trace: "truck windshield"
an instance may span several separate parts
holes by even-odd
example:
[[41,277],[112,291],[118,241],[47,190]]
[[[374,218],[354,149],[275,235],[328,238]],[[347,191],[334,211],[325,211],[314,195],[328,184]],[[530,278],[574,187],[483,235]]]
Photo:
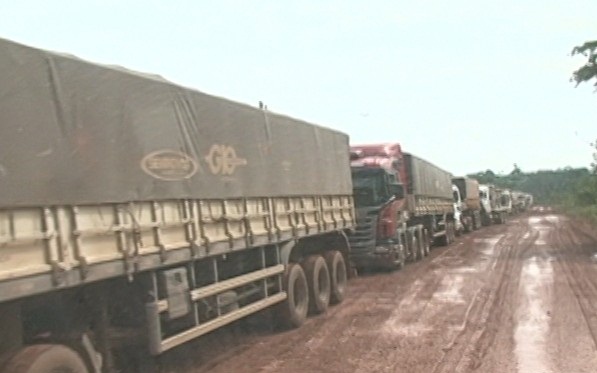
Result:
[[385,176],[385,171],[378,169],[352,169],[352,175],[354,198],[356,207],[365,207],[378,206],[386,202],[390,197]]

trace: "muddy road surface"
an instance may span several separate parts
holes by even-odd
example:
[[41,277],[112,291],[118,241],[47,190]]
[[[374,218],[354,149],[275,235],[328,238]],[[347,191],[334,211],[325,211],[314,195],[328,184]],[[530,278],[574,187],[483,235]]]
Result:
[[397,272],[368,274],[351,280],[347,297],[342,304],[332,307],[323,315],[312,317],[299,329],[280,332],[269,328],[269,315],[264,313],[222,329],[169,353],[161,358],[159,371],[188,373],[273,372],[297,373],[314,372],[357,373],[380,372],[478,372],[523,373],[597,372],[597,234],[561,215],[535,213],[510,219],[506,224],[491,226],[461,237],[449,247],[435,248],[428,257]]

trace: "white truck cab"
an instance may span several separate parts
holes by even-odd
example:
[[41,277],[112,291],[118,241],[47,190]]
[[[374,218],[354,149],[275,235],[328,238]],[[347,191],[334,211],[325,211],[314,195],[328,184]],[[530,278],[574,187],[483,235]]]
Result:
[[453,184],[452,187],[454,203],[454,212],[455,230],[458,235],[464,232],[464,226],[462,222],[462,213],[463,203],[461,195],[459,190],[457,186]]
[[487,185],[480,185],[479,188],[479,193],[481,201],[482,207],[485,211],[486,213],[490,214],[492,210],[491,202],[490,197],[490,187]]

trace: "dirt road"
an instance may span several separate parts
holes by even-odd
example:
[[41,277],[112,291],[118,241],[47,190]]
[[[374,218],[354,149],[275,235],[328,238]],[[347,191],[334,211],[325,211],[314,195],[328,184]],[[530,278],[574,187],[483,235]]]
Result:
[[504,225],[492,226],[464,236],[448,248],[435,248],[430,256],[397,272],[372,274],[352,279],[347,300],[320,316],[313,317],[300,329],[282,332],[270,330],[267,326],[268,315],[264,314],[224,329],[172,352],[162,359],[162,371],[191,373],[270,372],[300,373],[311,372],[490,372],[511,373],[597,372],[597,238],[566,217],[554,214],[532,214],[512,219]]

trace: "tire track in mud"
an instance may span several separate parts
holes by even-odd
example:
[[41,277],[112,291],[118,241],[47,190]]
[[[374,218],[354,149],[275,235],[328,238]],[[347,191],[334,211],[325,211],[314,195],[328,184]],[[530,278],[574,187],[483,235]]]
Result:
[[[288,373],[321,372],[335,373],[454,372],[524,372],[524,366],[517,366],[516,346],[528,347],[527,342],[516,340],[514,332],[526,318],[523,270],[525,264],[547,261],[553,270],[553,295],[561,298],[545,298],[545,311],[553,314],[548,319],[545,351],[548,361],[560,367],[556,371],[592,372],[596,362],[597,300],[597,265],[589,259],[597,252],[597,238],[586,233],[568,221],[541,215],[521,216],[505,225],[495,225],[464,236],[451,246],[435,249],[422,261],[411,263],[399,272],[370,274],[350,280],[346,301],[322,315],[311,317],[302,328],[275,333],[267,325],[267,317],[261,314],[262,324],[244,329],[243,325],[217,332],[225,338],[198,339],[195,348],[186,349],[181,367],[168,372],[202,373],[255,372],[265,373],[282,372]],[[573,351],[579,347],[569,343],[582,337],[583,353]],[[219,347],[215,350],[205,344],[215,340]]]
[[[454,308],[450,301],[444,302],[439,298],[445,279],[458,273],[473,269],[465,264],[475,264],[479,262],[479,253],[475,244],[479,235],[467,236],[465,241],[451,247],[428,264],[427,272],[416,278],[409,290],[398,302],[397,307],[377,331],[379,335],[371,344],[370,351],[359,358],[360,362],[353,371],[359,373],[372,372],[433,371],[434,356],[439,357],[442,348],[449,342],[442,331],[451,328],[450,317],[454,318],[454,313],[446,308]],[[482,233],[494,237],[503,233],[504,226],[495,226]],[[459,330],[464,324],[460,314],[457,315]],[[390,333],[384,333],[388,328],[390,323]],[[470,307],[466,308],[466,313],[470,312]],[[432,308],[428,313],[427,307]]]
[[[554,241],[562,247],[557,253],[558,259],[557,264],[563,270],[567,283],[574,295],[591,337],[594,345],[594,350],[597,350],[597,272],[594,265],[590,266],[592,256],[597,251],[595,238],[572,224],[568,219],[565,222],[553,230]],[[584,239],[580,239],[578,235],[583,236]],[[565,256],[563,250],[568,251]],[[592,272],[592,276],[586,275]]]
[[[366,372],[376,371],[372,366],[382,356],[387,354],[387,343],[380,343],[381,337],[378,332],[379,325],[383,325],[400,304],[407,305],[406,297],[425,299],[429,303],[441,282],[441,273],[436,274],[434,281],[427,281],[430,274],[446,266],[445,261],[459,263],[470,259],[472,246],[479,233],[465,236],[449,247],[434,249],[428,257],[421,261],[409,264],[403,270],[392,273],[380,273],[357,278],[350,282],[348,296],[342,304],[331,308],[326,314],[310,318],[302,328],[285,332],[246,338],[242,347],[232,346],[235,355],[225,353],[229,358],[215,358],[188,372],[198,373],[202,372],[221,373],[234,371],[243,372],[309,372],[313,371],[340,372],[353,372],[362,366]],[[489,227],[483,234],[493,234],[497,231],[503,231],[503,227]],[[391,350],[400,350],[403,346],[400,341],[391,341]]]
[[[241,348],[236,348],[234,360],[244,362],[241,370],[234,362],[219,359],[192,371],[193,373],[208,372],[252,371],[266,372],[289,371],[302,366],[302,371],[310,371],[315,368],[311,365],[325,366],[326,360],[337,359],[333,351],[339,343],[353,343],[361,337],[362,331],[372,330],[367,324],[374,324],[379,314],[380,305],[386,300],[394,299],[405,287],[396,276],[407,270],[403,270],[395,273],[367,275],[351,280],[348,296],[342,303],[329,309],[326,314],[312,317],[299,329],[280,332],[255,338],[254,343],[245,345]],[[260,362],[256,362],[255,356],[260,356]],[[261,363],[267,359],[267,364]],[[407,268],[412,270],[412,265]]]
[[[420,281],[429,271],[429,267],[442,258],[463,255],[456,244],[446,248],[437,250],[426,259],[410,265],[401,271],[389,274],[377,274],[365,277],[366,281],[354,289],[358,296],[351,304],[341,304],[342,310],[326,321],[321,331],[317,331],[307,344],[314,339],[319,339],[319,348],[303,353],[289,361],[285,358],[283,363],[269,366],[259,372],[274,372],[278,371],[291,372],[320,371],[324,366],[326,372],[358,372],[360,367],[364,365],[366,372],[382,372],[375,368],[377,362],[384,361],[377,356],[387,353],[379,342],[382,338],[378,332],[379,325],[384,323],[395,310],[408,302],[409,298],[419,298],[431,300],[441,278],[436,281]],[[401,343],[395,343],[392,349],[398,349]],[[345,325],[347,319],[351,320],[349,326]],[[413,278],[417,281],[407,281]]]
[[493,344],[499,329],[504,327],[503,319],[507,319],[517,310],[507,301],[510,296],[518,292],[522,263],[520,259],[538,238],[538,232],[532,230],[528,223],[516,226],[516,231],[512,232],[511,227],[507,232],[495,245],[495,249],[499,251],[499,255],[494,258],[493,268],[491,276],[485,286],[476,293],[471,302],[460,332],[454,338],[443,350],[444,354],[431,371],[435,373],[460,372],[467,372],[476,370],[480,368],[484,358]]

